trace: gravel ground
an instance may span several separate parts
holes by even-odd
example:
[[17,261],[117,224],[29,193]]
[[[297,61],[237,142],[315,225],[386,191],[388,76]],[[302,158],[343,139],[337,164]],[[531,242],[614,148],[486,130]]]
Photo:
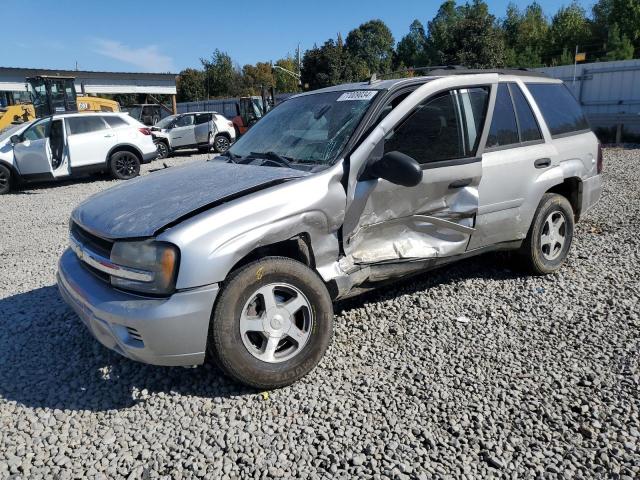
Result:
[[[55,285],[56,260],[65,248],[69,213],[84,197],[116,183],[99,179],[30,188],[0,199],[0,477],[49,478],[179,478],[351,477],[396,478],[499,477],[640,478],[640,278],[640,150],[607,150],[605,194],[600,204],[578,225],[574,246],[566,266],[557,274],[543,278],[526,277],[513,269],[507,255],[488,255],[338,304],[335,342],[314,373],[290,387],[270,392],[254,392],[231,382],[211,366],[190,369],[153,367],[126,360],[100,346],[59,298]],[[187,162],[185,156],[166,163]]]

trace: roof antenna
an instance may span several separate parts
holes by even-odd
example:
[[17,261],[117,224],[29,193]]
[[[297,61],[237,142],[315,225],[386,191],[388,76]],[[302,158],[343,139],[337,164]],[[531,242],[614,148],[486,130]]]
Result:
[[369,84],[373,84],[373,83],[377,82],[377,74],[374,72],[371,76],[369,82]]

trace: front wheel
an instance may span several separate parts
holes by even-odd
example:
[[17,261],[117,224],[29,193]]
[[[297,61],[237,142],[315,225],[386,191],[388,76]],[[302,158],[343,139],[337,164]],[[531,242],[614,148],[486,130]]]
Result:
[[230,142],[229,138],[225,135],[217,135],[215,138],[214,143],[214,147],[216,152],[221,154],[226,152],[230,147]]
[[168,157],[169,155],[169,148],[167,144],[163,141],[158,141],[156,145],[158,154],[157,158],[159,159],[163,159]]
[[0,165],[0,195],[8,193],[11,189],[12,185],[12,175],[10,169],[3,165]]
[[117,179],[123,180],[127,180],[138,176],[140,171],[140,159],[133,153],[129,151],[119,151],[111,154],[109,165],[112,176]]
[[519,252],[525,267],[536,275],[542,275],[552,273],[560,269],[568,254],[572,242],[574,230],[574,213],[571,205],[566,198],[558,194],[547,193],[543,197],[536,211],[527,236]]
[[333,313],[331,299],[323,282],[317,274],[302,263],[284,257],[268,257],[247,265],[232,273],[219,296],[210,322],[209,352],[228,375],[245,384],[262,389],[278,388],[291,384],[311,371],[323,356],[331,341],[333,333]]

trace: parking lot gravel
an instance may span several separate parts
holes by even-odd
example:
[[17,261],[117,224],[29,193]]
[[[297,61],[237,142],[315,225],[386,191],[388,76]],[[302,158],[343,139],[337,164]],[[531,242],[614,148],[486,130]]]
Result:
[[[600,204],[579,223],[570,259],[559,273],[546,277],[530,277],[520,272],[507,254],[489,254],[336,304],[335,341],[317,370],[291,387],[262,393],[239,386],[210,365],[193,369],[152,367],[127,360],[99,345],[60,298],[55,285],[56,262],[66,245],[69,213],[86,196],[114,185],[115,181],[97,178],[27,188],[0,198],[0,478],[353,478],[535,478],[609,478],[629,480],[640,476],[640,150],[608,149],[605,156],[605,192]],[[203,158],[182,156],[164,161],[172,165]],[[162,166],[161,160],[143,168],[143,174]]]

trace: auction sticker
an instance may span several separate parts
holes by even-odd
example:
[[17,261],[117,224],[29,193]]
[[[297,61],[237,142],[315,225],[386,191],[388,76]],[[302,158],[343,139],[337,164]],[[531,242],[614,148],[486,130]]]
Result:
[[359,91],[344,92],[337,100],[338,101],[364,101],[372,99],[378,92],[375,90],[363,90]]

